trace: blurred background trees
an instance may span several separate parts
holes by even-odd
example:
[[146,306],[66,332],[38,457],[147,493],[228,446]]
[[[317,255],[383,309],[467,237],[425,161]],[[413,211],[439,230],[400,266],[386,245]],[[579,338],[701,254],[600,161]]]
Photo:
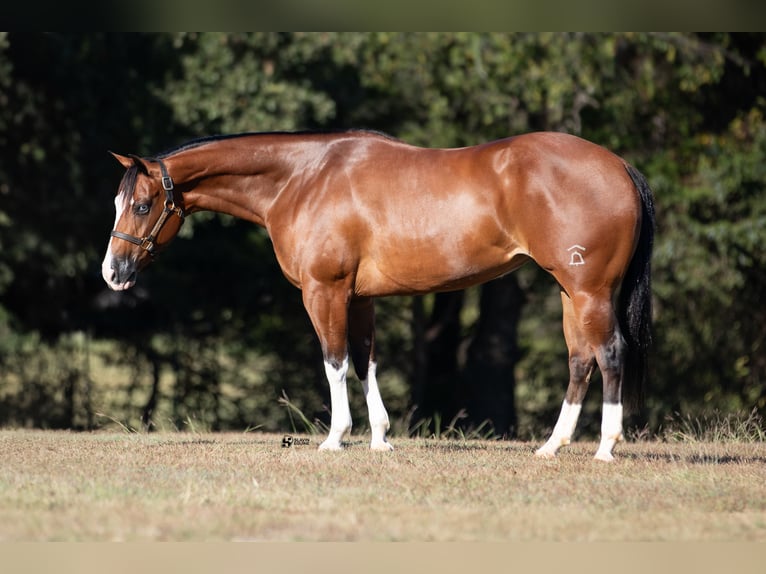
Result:
[[[0,44],[0,424],[62,428],[94,428],[115,422],[129,427],[292,430],[283,395],[311,419],[327,420],[328,397],[318,345],[296,290],[283,280],[264,230],[217,214],[197,214],[130,293],[109,293],[99,272],[113,218],[113,197],[123,170],[106,151],[151,155],[197,136],[248,131],[371,128],[423,146],[463,146],[533,130],[561,130],[588,138],[626,157],[647,175],[657,197],[658,227],[654,262],[655,340],[647,409],[634,423],[656,429],[667,416],[766,409],[766,308],[760,296],[766,291],[766,123],[766,37],[762,34],[684,34],[256,33],[252,34],[1,34]],[[566,349],[561,332],[558,290],[551,277],[530,265],[500,280],[465,292],[378,301],[381,386],[396,432],[436,432],[451,422],[508,436],[542,436],[553,423],[567,379]],[[584,433],[597,433],[601,385],[595,384],[584,409]],[[364,400],[352,385],[351,396],[356,429],[366,428]]]

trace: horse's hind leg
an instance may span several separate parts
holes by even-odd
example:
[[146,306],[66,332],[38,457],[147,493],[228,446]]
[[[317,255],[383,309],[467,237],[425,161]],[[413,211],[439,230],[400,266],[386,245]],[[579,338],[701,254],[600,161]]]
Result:
[[615,326],[609,338],[605,340],[597,350],[597,361],[603,377],[603,394],[601,440],[594,458],[604,461],[613,461],[612,450],[616,443],[623,440],[623,429],[622,425],[623,415],[621,389],[626,347],[625,342],[618,328]]
[[563,290],[561,294],[563,309],[563,328],[569,352],[569,361],[570,379],[558,420],[548,441],[535,452],[537,456],[548,458],[554,457],[560,447],[569,444],[576,426],[592,373],[596,364],[596,358],[585,334],[580,327],[573,303],[567,294]]
[[386,439],[386,434],[390,427],[389,419],[380,394],[376,378],[374,307],[374,303],[371,298],[352,300],[349,307],[349,342],[352,358],[356,372],[361,381],[367,404],[372,437],[370,447],[373,450],[389,451],[394,449]]
[[574,313],[578,327],[594,354],[603,379],[603,393],[601,441],[595,456],[597,460],[609,461],[613,460],[612,449],[617,442],[623,439],[622,426],[623,409],[622,405],[621,388],[626,346],[618,326],[611,295],[581,293],[574,297]]

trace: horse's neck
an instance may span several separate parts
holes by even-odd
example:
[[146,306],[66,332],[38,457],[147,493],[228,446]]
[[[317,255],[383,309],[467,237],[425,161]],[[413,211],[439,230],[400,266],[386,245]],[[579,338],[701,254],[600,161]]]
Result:
[[226,214],[264,225],[269,207],[292,173],[297,169],[294,158],[282,146],[267,142],[260,145],[252,141],[248,142],[244,141],[228,140],[183,151],[166,159],[171,174],[184,191],[184,204],[187,212],[212,211]]

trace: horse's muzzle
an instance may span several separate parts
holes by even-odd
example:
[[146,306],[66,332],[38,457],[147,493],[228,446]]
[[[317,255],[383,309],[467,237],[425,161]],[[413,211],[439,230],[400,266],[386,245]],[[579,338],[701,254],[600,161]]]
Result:
[[110,288],[117,291],[126,290],[135,285],[137,274],[137,269],[135,261],[128,259],[114,259],[110,257],[109,261],[105,260],[102,266],[102,275],[105,281]]

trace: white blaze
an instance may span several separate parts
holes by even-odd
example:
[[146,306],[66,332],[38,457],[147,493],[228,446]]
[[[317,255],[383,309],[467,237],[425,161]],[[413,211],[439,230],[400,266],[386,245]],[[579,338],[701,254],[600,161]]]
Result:
[[[124,290],[134,286],[134,281],[122,283],[115,283],[114,278],[115,273],[112,268],[112,264],[113,258],[111,248],[112,242],[114,238],[110,237],[105,256],[102,262],[102,276],[109,287],[114,290]],[[115,206],[115,219],[113,229],[115,229],[124,209],[124,203],[122,194],[118,194],[115,198],[114,202]]]

